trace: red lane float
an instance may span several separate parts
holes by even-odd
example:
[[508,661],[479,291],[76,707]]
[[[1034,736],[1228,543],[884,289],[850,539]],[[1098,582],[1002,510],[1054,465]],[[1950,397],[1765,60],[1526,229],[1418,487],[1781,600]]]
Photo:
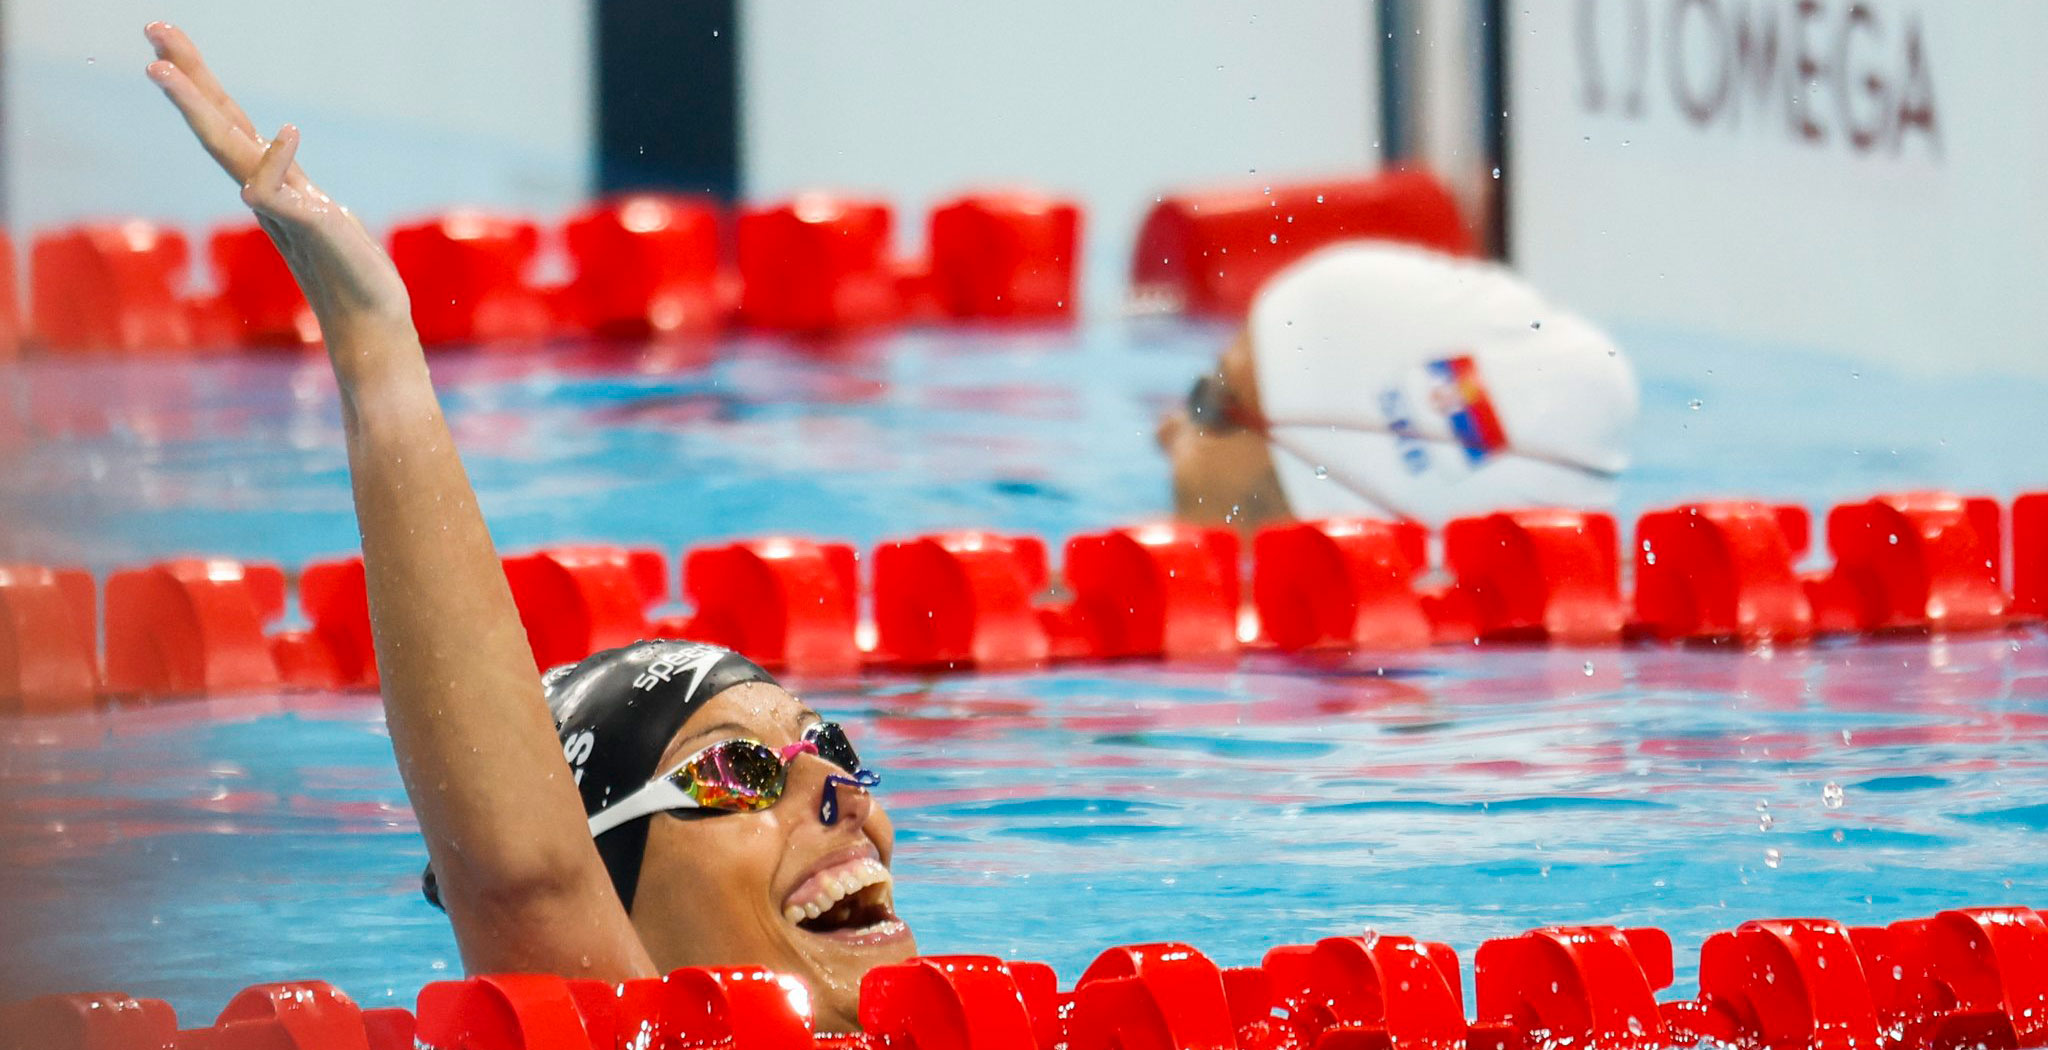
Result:
[[1238,650],[1239,582],[1239,542],[1235,532],[1174,523],[1125,528],[1072,538],[1066,546],[1064,572],[1074,600],[1065,611],[1065,627],[1077,640],[1079,651],[1092,658],[1158,657],[1184,659],[1232,655]]
[[1616,527],[1610,515],[1566,510],[1523,510],[1452,521],[1444,530],[1446,565],[1456,580],[1456,590],[1470,600],[1477,615],[1479,637],[1503,640],[1544,640],[1567,644],[1608,643],[1620,637],[1626,619],[1621,599]]
[[1945,910],[1932,918],[1902,921],[1883,928],[1856,928],[1849,931],[1873,983],[1877,1009],[1889,1028],[1915,1031],[1919,1041],[1936,1046],[2048,1047],[2048,927],[2040,914],[2024,907]]
[[13,242],[4,231],[0,231],[0,364],[18,355],[21,343],[20,307]]
[[1355,1045],[1376,1034],[1385,1044],[1417,1050],[1458,1050],[1468,1038],[1458,961],[1449,946],[1401,936],[1327,937],[1310,946],[1281,946],[1266,953],[1260,967],[1268,978],[1272,1001],[1292,1021],[1304,1046],[1322,1046],[1335,1034],[1342,1043]]
[[[243,990],[228,1003],[211,1028],[179,1033],[176,1050],[402,1050],[387,1043],[373,1046],[363,1012],[351,999],[323,981],[260,985]],[[379,1031],[380,1041],[389,1034],[386,1028]]]
[[193,558],[112,573],[105,584],[106,686],[111,693],[149,698],[188,694],[218,694],[277,688],[282,683],[263,625],[283,614],[285,597],[284,576],[276,566],[248,565],[230,560]]
[[178,1035],[176,1013],[168,1003],[157,999],[139,999],[116,991],[44,996],[0,1008],[0,1045],[8,1048],[62,1050],[154,1050],[174,1046]]
[[1446,188],[1429,174],[1410,171],[1335,181],[1195,191],[1170,195],[1149,211],[1136,240],[1131,276],[1132,301],[1147,307],[1207,316],[1241,317],[1248,309],[1257,290],[1273,273],[1320,247],[1343,240],[1374,239],[1401,241],[1459,255],[1474,254],[1477,244]]
[[594,1045],[585,1027],[582,1011],[568,981],[553,975],[501,975],[425,985],[418,997],[415,1036],[419,1050],[542,1050],[547,1047],[580,1050]]
[[43,713],[75,709],[91,705],[98,691],[96,595],[91,577],[80,570],[52,570],[44,567],[0,564],[0,712]]
[[2012,546],[2012,613],[2031,617],[2048,616],[2048,493],[2022,494],[2013,501],[2011,512]]
[[858,670],[864,659],[857,642],[859,591],[856,554],[851,546],[784,538],[769,538],[692,551],[684,561],[683,582],[696,614],[680,628],[686,636],[738,649],[765,666],[785,668],[801,673],[836,674]]
[[1673,1033],[1683,1041],[1701,1038],[1765,1050],[1863,1050],[1879,1045],[1878,1020],[1870,987],[1847,929],[1833,920],[1793,919],[1747,921],[1734,931],[1714,934],[1702,946],[1699,974],[1700,1028]]
[[1832,574],[1814,582],[1814,606],[1845,610],[1848,622],[1859,631],[1934,630],[1978,630],[2003,624],[2008,602],[2002,591],[2000,509],[1992,499],[1968,499],[1948,493],[1922,492],[1882,495],[1865,502],[1834,507],[1827,519],[1828,546],[1836,562]]
[[713,332],[723,324],[727,310],[720,286],[719,212],[708,199],[666,195],[644,194],[603,199],[570,217],[564,225],[565,242],[575,274],[564,294],[565,312],[574,325],[608,338],[641,339],[673,334]]
[[85,224],[40,234],[31,249],[31,319],[37,341],[49,351],[156,351],[189,349],[192,342],[191,318],[181,295],[189,260],[188,242],[180,231],[139,220],[113,224]]
[[1070,1050],[1132,1050],[1148,1048],[1183,1050],[1237,1050],[1236,1033],[1220,970],[1206,956],[1182,943],[1157,943],[1113,948],[1100,955],[1076,982],[1065,1041]]
[[627,645],[650,636],[646,608],[667,595],[667,561],[658,551],[586,546],[549,548],[531,554],[503,559],[506,576],[539,669],[574,662],[596,651]]
[[806,193],[782,203],[742,210],[737,223],[738,266],[741,283],[740,314],[748,324],[764,329],[801,334],[828,334],[893,322],[903,316],[904,304],[897,271],[891,262],[892,209],[882,201]]
[[1081,211],[1075,202],[1025,190],[968,195],[938,205],[929,218],[930,285],[940,309],[947,316],[958,319],[995,320],[1047,320],[1073,316]]
[[1293,651],[1315,648],[1410,648],[1428,645],[1434,638],[1433,623],[1414,582],[1426,563],[1426,533],[1420,525],[1359,520],[1336,520],[1279,525],[1261,530],[1254,542],[1253,597],[1265,636],[1281,649]]
[[1588,1045],[1625,1050],[1645,1050],[1676,1045],[1668,1033],[1655,994],[1673,981],[1672,944],[1663,930],[1586,926],[1542,928],[1512,939],[1494,940],[1482,944],[1475,956],[1475,980],[1479,1021],[1505,1025],[1517,1032],[1536,1034],[1549,1045]]
[[216,306],[231,327],[231,342],[238,346],[311,345],[321,341],[318,325],[290,270],[268,235],[256,225],[219,228],[208,238],[208,254],[219,290]]
[[528,271],[540,248],[539,228],[531,221],[474,211],[459,211],[394,228],[387,239],[392,260],[410,292],[413,318],[422,345],[534,342],[552,334],[553,314],[546,297],[529,283]]
[[[1017,973],[999,957],[962,955],[925,957],[872,969],[862,982],[859,1010],[863,1030],[886,1046],[911,1045],[921,1050],[1037,1050],[1042,1041],[1033,1038],[1038,1026]],[[1048,982],[1041,990],[1046,999],[1055,992]]]
[[1642,515],[1636,530],[1635,619],[1648,633],[1662,640],[1735,639],[1745,642],[1800,641],[1813,634],[1813,608],[1793,563],[1807,543],[1808,519],[1803,508],[1730,501],[1693,504]]
[[379,682],[369,614],[365,570],[361,557],[315,563],[306,566],[298,578],[299,606],[311,626],[309,634],[326,651],[341,685],[375,689]]
[[961,531],[884,544],[875,549],[873,587],[877,660],[915,667],[986,668],[1029,666],[1045,662],[1052,652],[1048,628],[1032,600],[1049,585],[1045,545],[1037,538]]

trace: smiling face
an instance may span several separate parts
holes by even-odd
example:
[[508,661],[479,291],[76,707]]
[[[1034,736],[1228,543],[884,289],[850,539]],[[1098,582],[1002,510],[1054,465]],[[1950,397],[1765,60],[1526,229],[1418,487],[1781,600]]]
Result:
[[[893,827],[881,806],[865,790],[839,785],[837,821],[827,826],[819,815],[830,774],[842,772],[813,753],[795,757],[782,798],[768,810],[746,813],[703,811],[654,815],[630,917],[660,971],[686,966],[757,964],[801,978],[810,986],[820,1031],[856,1030],[859,981],[875,965],[907,959],[917,952],[910,929],[894,915],[890,866],[894,842]],[[779,750],[796,742],[820,717],[778,686],[757,682],[724,690],[691,715],[658,766],[664,771],[720,739],[745,737]]]

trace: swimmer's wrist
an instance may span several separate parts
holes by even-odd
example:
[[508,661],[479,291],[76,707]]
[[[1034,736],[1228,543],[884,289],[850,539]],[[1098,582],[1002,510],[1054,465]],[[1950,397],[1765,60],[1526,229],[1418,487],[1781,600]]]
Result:
[[409,321],[373,326],[353,325],[327,341],[327,350],[338,386],[346,397],[399,387],[430,385],[423,348]]

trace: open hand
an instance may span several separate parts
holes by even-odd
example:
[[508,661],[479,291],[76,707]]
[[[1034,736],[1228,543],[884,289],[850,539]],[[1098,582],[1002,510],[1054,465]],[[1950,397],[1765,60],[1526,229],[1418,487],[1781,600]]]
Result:
[[359,221],[310,181],[295,161],[299,131],[288,123],[268,142],[205,65],[196,47],[183,31],[165,22],[153,22],[144,30],[158,57],[146,71],[181,112],[197,138],[223,170],[241,186],[241,196],[284,257],[320,323],[331,353],[343,342],[387,343],[395,338],[413,339],[407,293],[394,265]]

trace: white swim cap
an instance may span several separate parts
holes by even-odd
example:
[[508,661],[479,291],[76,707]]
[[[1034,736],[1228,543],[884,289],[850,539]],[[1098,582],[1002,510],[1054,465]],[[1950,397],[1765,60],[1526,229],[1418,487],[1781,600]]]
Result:
[[1632,369],[1605,334],[1575,315],[1556,309],[1504,267],[1389,243],[1363,241],[1324,248],[1278,274],[1259,292],[1248,319],[1261,407],[1278,480],[1294,516],[1306,519],[1349,516],[1411,519],[1431,524],[1496,510],[1530,506],[1603,507],[1613,502],[1616,475],[1626,465],[1625,436],[1637,413],[1638,395]]

